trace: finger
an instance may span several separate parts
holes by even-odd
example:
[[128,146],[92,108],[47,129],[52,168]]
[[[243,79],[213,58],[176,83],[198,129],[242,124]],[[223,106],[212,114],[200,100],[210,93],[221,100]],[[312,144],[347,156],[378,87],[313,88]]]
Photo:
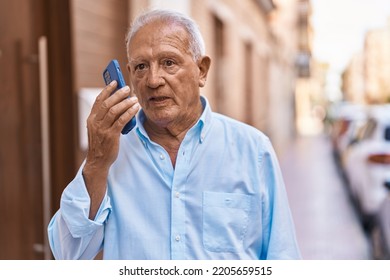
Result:
[[101,122],[102,127],[108,128],[112,126],[121,116],[123,114],[128,110],[138,103],[138,101],[137,97],[130,97],[132,98],[127,98],[118,103],[114,105],[109,109]]
[[101,103],[99,108],[97,108],[96,114],[96,118],[97,120],[101,120],[105,118],[105,116],[112,107],[121,102],[128,97],[129,97],[130,93],[130,88],[127,86],[124,87],[118,90],[113,94],[107,98]]
[[139,110],[140,109],[140,105],[137,100],[137,102],[135,103],[129,108],[119,116],[119,117],[114,123],[112,127],[117,133],[123,130],[124,126],[134,117]]
[[117,86],[117,84],[116,80],[114,80],[104,88],[96,98],[91,110],[92,115],[93,114],[96,114],[97,112],[101,107],[104,102],[115,90]]

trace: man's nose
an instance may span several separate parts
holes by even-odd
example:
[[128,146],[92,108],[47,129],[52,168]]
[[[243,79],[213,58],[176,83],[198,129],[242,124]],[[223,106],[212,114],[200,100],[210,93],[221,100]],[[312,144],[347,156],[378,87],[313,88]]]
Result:
[[165,79],[164,81],[162,69],[158,66],[156,65],[152,65],[149,70],[147,76],[147,86],[151,88],[156,88],[160,86],[165,84]]

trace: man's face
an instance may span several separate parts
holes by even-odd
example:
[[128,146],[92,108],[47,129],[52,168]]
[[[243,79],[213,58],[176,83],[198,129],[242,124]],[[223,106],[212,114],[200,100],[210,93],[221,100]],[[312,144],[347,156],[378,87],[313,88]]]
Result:
[[208,57],[203,58],[195,62],[189,50],[189,45],[188,36],[185,30],[176,24],[171,24],[159,21],[155,21],[146,25],[139,30],[132,39],[129,46],[129,59],[128,68],[132,85],[142,107],[148,119],[159,126],[166,127],[172,123],[180,123],[193,122],[193,119],[199,117],[201,110],[199,94],[199,87],[204,85],[210,62]]

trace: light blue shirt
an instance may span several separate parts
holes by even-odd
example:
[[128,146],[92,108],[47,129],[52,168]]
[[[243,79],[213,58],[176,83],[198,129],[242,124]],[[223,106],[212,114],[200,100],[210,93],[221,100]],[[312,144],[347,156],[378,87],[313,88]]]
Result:
[[107,184],[107,192],[94,221],[88,219],[90,201],[80,169],[73,181],[67,186],[62,195],[60,208],[49,223],[48,232],[51,249],[56,259],[92,259],[103,248],[103,259],[299,259],[300,255],[297,244],[294,227],[282,176],[274,151],[268,138],[256,129],[222,115],[212,112],[205,97],[201,97],[204,109],[200,119],[187,133],[178,151],[175,169],[173,168],[169,155],[161,146],[151,141],[143,126],[145,116],[142,109],[137,116],[137,126],[128,134],[121,137],[119,156],[110,169]]

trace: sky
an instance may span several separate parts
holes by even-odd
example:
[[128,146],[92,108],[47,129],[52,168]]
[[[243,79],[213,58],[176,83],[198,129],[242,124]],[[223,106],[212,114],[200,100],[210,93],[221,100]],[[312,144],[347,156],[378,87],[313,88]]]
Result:
[[354,53],[356,53],[363,48],[364,36],[366,31],[386,26],[390,13],[390,0],[311,0],[312,6],[312,24],[314,32],[313,51],[313,57],[320,61],[329,63],[330,68],[329,79],[329,92],[330,98],[338,98],[338,87],[340,80],[340,74],[345,68]]

